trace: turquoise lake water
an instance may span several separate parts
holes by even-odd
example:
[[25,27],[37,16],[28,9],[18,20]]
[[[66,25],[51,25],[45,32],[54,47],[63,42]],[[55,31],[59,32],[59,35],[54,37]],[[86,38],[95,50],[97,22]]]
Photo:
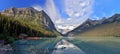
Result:
[[105,38],[105,37],[90,38],[86,37],[88,38],[84,37],[71,37],[69,38],[43,38],[39,40],[19,40],[15,42],[12,44],[14,51],[10,53],[6,53],[9,54],[14,54],[12,53],[17,54],[51,54],[54,49],[55,51],[55,48],[54,48],[57,42],[58,42],[62,39],[68,40],[67,41],[72,43],[78,47],[82,50],[87,54],[120,54],[120,38],[108,37]]

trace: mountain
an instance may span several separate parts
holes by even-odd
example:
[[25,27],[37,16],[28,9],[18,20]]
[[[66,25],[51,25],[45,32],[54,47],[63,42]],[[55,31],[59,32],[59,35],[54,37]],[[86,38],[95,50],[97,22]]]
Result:
[[35,21],[39,20],[41,22],[38,22],[43,24],[43,25],[51,30],[55,30],[54,24],[53,23],[50,18],[43,10],[39,11],[35,10],[35,9],[31,7],[29,8],[9,8],[8,10],[4,10],[1,14],[8,16],[11,16],[15,18],[36,18],[34,19]]
[[120,34],[120,29],[119,31],[120,27],[120,14],[117,14],[113,15],[113,16],[109,18],[105,18],[105,17],[100,20],[93,20],[89,19],[81,25],[79,26],[75,29],[67,33],[66,35],[71,36],[119,36]]
[[4,38],[7,37],[9,37],[6,39],[12,38],[10,37],[14,37],[18,38],[18,35],[23,34],[27,34],[28,36],[32,36],[47,37],[56,37],[58,34],[59,36],[59,34],[55,28],[55,27],[49,16],[42,10],[40,11],[34,10],[36,9],[29,7],[31,8],[10,8],[7,10],[2,11],[0,14],[0,37]]
[[58,31],[63,34],[63,35],[72,30],[77,26],[74,25],[58,25],[56,26],[57,30]]

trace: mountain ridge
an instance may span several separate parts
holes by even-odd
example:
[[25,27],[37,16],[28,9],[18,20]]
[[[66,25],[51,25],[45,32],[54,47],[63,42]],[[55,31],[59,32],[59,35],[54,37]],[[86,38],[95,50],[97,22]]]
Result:
[[[119,23],[120,21],[120,14],[116,14],[108,18],[105,18],[105,17],[100,20],[93,20],[89,19],[81,25],[76,28],[75,29],[71,31],[66,34],[68,36],[77,36],[79,33],[79,35],[88,31],[89,29],[89,31],[97,27],[104,25],[105,27],[105,23],[106,24],[115,23],[119,25],[118,21]],[[89,33],[88,37],[90,35]],[[111,25],[112,25],[113,24],[111,24]],[[101,29],[102,31],[102,28]],[[109,29],[110,29],[110,28],[109,27]],[[98,29],[98,31],[99,31],[99,30]],[[103,32],[104,32],[104,31],[103,30]],[[113,30],[113,32],[114,32],[114,31]]]

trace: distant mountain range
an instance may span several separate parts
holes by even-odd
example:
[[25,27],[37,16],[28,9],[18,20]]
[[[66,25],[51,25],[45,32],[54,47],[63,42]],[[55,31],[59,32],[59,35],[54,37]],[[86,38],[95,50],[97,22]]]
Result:
[[67,26],[69,25],[63,25],[65,26],[62,25],[55,28],[62,34],[65,34],[70,31],[77,27],[76,25],[71,25]]
[[113,16],[109,18],[105,18],[105,17],[100,20],[93,20],[89,19],[81,25],[76,28],[75,29],[71,31],[66,34],[68,36],[120,36],[120,14],[117,14],[113,15]]

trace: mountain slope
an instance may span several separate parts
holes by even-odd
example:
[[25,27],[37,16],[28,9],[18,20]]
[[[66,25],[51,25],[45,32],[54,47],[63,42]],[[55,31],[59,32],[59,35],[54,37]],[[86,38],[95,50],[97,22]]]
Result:
[[[25,19],[31,19],[35,21],[36,21],[36,23],[44,25],[46,27],[51,30],[55,30],[54,24],[53,23],[50,18],[43,10],[39,11],[35,10],[35,9],[31,7],[29,8],[9,8],[8,10],[4,10],[1,14],[7,16],[11,16],[15,18],[23,18],[23,21]],[[29,21],[31,20],[27,20]]]
[[67,34],[69,36],[119,36],[120,34],[120,29],[119,31],[120,27],[120,14],[116,14],[111,17],[107,19],[105,18],[104,18],[100,20],[91,20],[89,19],[84,23],[72,31]]
[[47,37],[56,37],[58,34],[59,36],[59,34],[55,28],[53,23],[48,15],[43,11],[38,11],[32,8],[11,8],[7,10],[4,10],[4,11],[0,13],[0,39],[6,39],[4,40],[11,39],[13,40],[18,38],[18,35],[23,34],[27,34],[28,36],[32,36]]
[[115,22],[117,23],[110,23],[97,26],[88,30],[84,32],[79,34],[79,36],[112,36],[116,37],[120,36],[120,22]]

